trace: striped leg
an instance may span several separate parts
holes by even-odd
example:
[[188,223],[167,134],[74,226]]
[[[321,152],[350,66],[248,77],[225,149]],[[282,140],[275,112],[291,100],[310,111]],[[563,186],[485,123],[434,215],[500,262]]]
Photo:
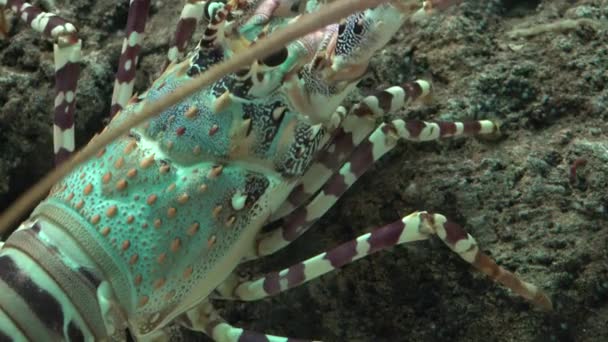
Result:
[[186,327],[192,330],[203,332],[217,342],[257,342],[261,341],[274,342],[305,342],[310,340],[295,339],[283,337],[264,334],[237,328],[226,322],[216,311],[209,302],[203,302],[186,313],[178,317],[177,320]]
[[8,7],[27,23],[34,30],[54,39],[55,87],[56,92],[54,114],[54,143],[55,163],[58,164],[67,159],[74,150],[74,122],[75,96],[80,69],[79,64],[81,57],[81,41],[78,36],[76,27],[62,18],[52,13],[44,12],[29,3],[22,0],[0,0],[0,9]]
[[331,142],[319,155],[316,161],[302,178],[301,184],[296,187],[290,194],[288,200],[273,216],[273,220],[283,217],[302,205],[311,198],[344,163],[354,150],[375,128],[375,119],[391,112],[396,112],[415,100],[429,95],[431,87],[427,81],[419,80],[412,82],[408,82],[400,86],[393,86],[366,97],[351,108],[342,125],[337,129],[337,133]]
[[[131,0],[126,31],[126,37],[123,44],[123,50],[120,59],[114,89],[112,100],[111,116],[113,116],[127,104],[132,95],[134,83],[136,66],[137,62],[149,9],[150,0]],[[203,17],[206,1],[202,0],[187,0],[181,12],[174,36],[167,54],[167,59],[162,68],[163,72],[168,65],[177,61],[180,56],[185,50],[190,39],[196,27],[197,22]]]
[[215,46],[224,42],[224,23],[231,10],[231,6],[230,6],[218,1],[210,1],[209,5],[205,9],[206,13],[204,13],[205,17],[209,20],[207,26],[203,32],[203,36],[199,42],[198,47],[204,49],[210,49],[215,47]]
[[141,43],[143,39],[144,30],[148,14],[150,4],[150,0],[130,0],[130,4],[125,32],[126,36],[124,40],[117,70],[111,104],[111,109],[110,116],[112,117],[126,106],[132,95],[139,53],[141,49]]
[[348,160],[339,171],[335,172],[309,204],[294,211],[284,218],[282,226],[258,237],[257,256],[269,255],[286,246],[305,232],[338,200],[354,182],[366,172],[368,168],[386,153],[396,146],[399,139],[411,141],[428,141],[455,136],[495,133],[499,127],[490,121],[452,122],[429,122],[414,120],[406,121],[399,119],[390,123],[381,125],[365,140],[359,144]]
[[182,10],[176,29],[173,40],[171,42],[167,55],[167,59],[162,69],[163,72],[168,65],[177,62],[177,61],[186,49],[188,43],[191,39],[199,20],[202,19],[206,2],[205,0],[187,0]]
[[449,221],[442,214],[432,214],[424,211],[410,214],[402,219],[363,235],[354,240],[345,243],[325,253],[320,254],[302,262],[277,272],[273,272],[261,278],[251,281],[237,282],[231,287],[224,287],[220,292],[227,298],[250,301],[268,297],[297,286],[325,274],[354,261],[384,249],[403,243],[427,239],[433,235],[437,235],[448,247],[466,261],[495,281],[510,289],[542,309],[551,310],[552,304],[548,297],[534,285],[524,281],[512,273],[499,266],[488,256],[480,250],[474,238],[458,225]]

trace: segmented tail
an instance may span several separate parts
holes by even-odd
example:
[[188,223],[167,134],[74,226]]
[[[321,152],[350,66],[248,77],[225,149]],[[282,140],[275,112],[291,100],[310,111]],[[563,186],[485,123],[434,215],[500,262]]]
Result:
[[[108,337],[97,297],[98,288],[101,282],[94,269],[82,265],[92,265],[79,248],[78,244],[53,224],[38,221],[33,223],[24,223],[5,243],[0,250],[0,341],[66,341],[100,340]],[[62,249],[55,245],[52,241],[61,241]],[[61,240],[50,239],[61,235]],[[82,259],[88,263],[78,264]]]

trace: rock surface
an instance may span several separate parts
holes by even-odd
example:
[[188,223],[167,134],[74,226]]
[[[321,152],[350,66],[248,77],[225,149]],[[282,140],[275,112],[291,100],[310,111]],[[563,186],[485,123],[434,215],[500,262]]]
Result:
[[[463,225],[500,264],[545,289],[553,298],[557,310],[551,314],[539,312],[473,270],[437,240],[415,243],[371,256],[296,289],[261,302],[219,304],[226,319],[237,326],[273,334],[330,341],[608,341],[608,127],[608,5],[603,0],[506,0],[468,1],[414,29],[403,29],[373,61],[369,74],[362,84],[361,93],[420,77],[434,82],[434,98],[387,117],[453,120],[489,118],[501,122],[502,136],[496,140],[468,138],[421,144],[403,143],[368,172],[313,229],[289,248],[266,261],[241,268],[246,273],[257,273],[286,267],[418,209],[440,212]],[[51,113],[53,100],[52,44],[9,16],[11,27],[8,39],[0,39],[0,209],[5,207],[52,167]],[[126,1],[61,0],[40,2],[77,24],[84,42],[84,61],[77,102],[77,141],[80,147],[102,128],[109,109],[115,65],[118,59],[128,6]],[[157,75],[174,25],[183,2],[153,2],[136,88],[143,91]],[[571,175],[571,167],[576,160],[587,161]],[[532,36],[523,29],[534,28]]]

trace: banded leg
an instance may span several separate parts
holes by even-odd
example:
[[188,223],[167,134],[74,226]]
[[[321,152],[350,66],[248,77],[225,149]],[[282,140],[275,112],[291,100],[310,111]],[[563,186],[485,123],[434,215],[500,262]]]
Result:
[[218,1],[210,1],[209,5],[204,7],[206,12],[204,15],[209,21],[207,26],[203,32],[203,36],[199,42],[198,47],[204,49],[210,49],[224,42],[224,23],[231,10],[230,6]]
[[54,124],[53,128],[55,163],[59,164],[67,159],[75,149],[74,132],[74,122],[75,96],[80,69],[79,63],[81,59],[81,41],[78,36],[76,26],[55,14],[43,11],[27,2],[20,0],[0,0],[0,8],[8,7],[27,23],[31,28],[54,40],[55,88]]
[[413,101],[428,96],[431,90],[430,84],[422,79],[412,82],[408,82],[400,86],[393,86],[366,97],[351,108],[342,125],[337,129],[337,133],[331,142],[319,155],[316,161],[302,178],[301,182],[290,194],[287,202],[273,215],[273,220],[283,217],[299,207],[312,197],[343,164],[353,151],[375,128],[375,119],[383,116],[391,112],[397,112]]
[[150,0],[130,0],[130,4],[125,32],[126,36],[124,40],[117,70],[111,104],[110,117],[112,117],[126,106],[133,93],[133,89],[136,73],[136,66],[138,62],[138,55],[139,55],[150,4]]
[[234,327],[228,323],[220,316],[209,302],[204,302],[177,318],[180,323],[191,330],[203,332],[217,342],[256,342],[260,341],[277,342],[305,342],[310,340],[295,339],[277,336],[269,335]]
[[191,39],[199,20],[203,18],[204,9],[207,1],[203,0],[187,0],[181,12],[174,36],[170,44],[170,47],[167,54],[167,58],[162,69],[163,72],[169,64],[176,63],[180,56],[186,49],[188,43]]
[[552,304],[548,297],[534,285],[522,280],[514,274],[504,269],[488,256],[480,250],[474,238],[457,224],[449,221],[442,214],[434,214],[422,211],[410,214],[402,219],[363,235],[354,240],[345,243],[327,252],[315,256],[309,259],[278,272],[273,272],[256,280],[237,282],[230,287],[224,287],[220,292],[225,298],[251,301],[275,295],[281,292],[300,285],[354,261],[384,249],[397,245],[409,242],[428,239],[433,235],[437,236],[453,251],[466,261],[495,281],[503,285],[537,306],[545,310],[552,310]]
[[347,162],[341,167],[339,171],[335,172],[309,204],[294,211],[284,218],[282,226],[274,230],[259,236],[257,243],[257,255],[262,256],[271,254],[286,246],[305,232],[343,195],[354,182],[366,172],[368,168],[386,153],[394,148],[399,139],[411,141],[429,141],[449,137],[465,135],[490,134],[498,131],[498,126],[491,121],[451,122],[429,122],[414,120],[406,121],[399,119],[390,123],[382,124],[365,140],[354,151]]

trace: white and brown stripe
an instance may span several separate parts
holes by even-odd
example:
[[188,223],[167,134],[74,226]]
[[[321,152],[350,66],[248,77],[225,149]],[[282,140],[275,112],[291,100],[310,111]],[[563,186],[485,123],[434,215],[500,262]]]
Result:
[[209,336],[215,341],[220,342],[312,342],[311,340],[303,339],[296,339],[266,334],[235,327],[224,320],[208,301],[204,301],[178,318],[181,324],[192,330],[203,332]]
[[0,7],[8,7],[19,17],[34,30],[54,39],[55,89],[54,124],[53,130],[54,134],[54,143],[55,163],[59,164],[68,158],[75,149],[74,136],[74,122],[75,96],[80,69],[79,64],[81,57],[81,41],[78,37],[76,26],[55,14],[43,11],[27,2],[20,0],[1,0]]
[[292,191],[286,203],[275,215],[275,219],[284,216],[300,206],[312,197],[344,163],[354,149],[375,129],[375,119],[391,112],[396,112],[415,100],[426,96],[430,93],[431,87],[429,83],[423,80],[405,83],[401,86],[393,86],[368,96],[353,106],[342,123],[341,127],[336,130],[334,137],[330,143],[319,155],[316,161],[302,178],[301,184]]
[[167,53],[167,59],[162,69],[164,71],[169,64],[176,63],[186,49],[188,44],[192,37],[198,23],[203,17],[204,9],[207,1],[203,0],[188,0],[183,7],[179,20],[176,26],[176,30]]
[[69,340],[74,341],[99,339],[107,336],[97,301],[96,293],[99,282],[93,271],[80,266],[73,270],[65,261],[66,255],[40,238],[44,224],[37,223],[29,227],[24,227],[15,232],[6,242],[0,252],[0,290],[3,295],[0,298],[0,336],[5,335],[15,340],[43,341],[58,340]]
[[126,36],[123,42],[121,54],[116,75],[111,104],[110,116],[112,117],[126,106],[132,95],[136,73],[136,68],[143,38],[144,31],[150,5],[150,0],[130,0],[130,4],[127,23],[125,31]]
[[228,5],[218,2],[208,1],[205,7],[205,16],[209,18],[209,22],[203,33],[203,35],[199,42],[198,47],[204,49],[208,49],[212,48],[223,41],[223,37],[224,33],[222,24],[223,25],[231,9],[230,5]]
[[362,235],[327,252],[319,254],[309,259],[277,272],[272,272],[258,279],[250,281],[235,281],[231,277],[232,285],[222,289],[220,296],[226,298],[252,301],[274,295],[305,283],[354,261],[390,247],[404,243],[428,239],[434,235],[440,238],[446,245],[463,259],[491,278],[535,304],[547,310],[551,310],[551,301],[533,285],[522,280],[512,273],[499,266],[488,256],[480,251],[474,238],[457,224],[449,221],[442,214],[433,214],[426,212],[415,212],[399,220],[368,233]]
[[429,122],[414,120],[405,121],[398,119],[390,123],[381,125],[366,139],[359,144],[342,167],[327,180],[321,189],[306,206],[302,206],[285,216],[282,226],[261,237],[258,242],[258,255],[268,255],[284,247],[307,231],[338,199],[354,182],[366,172],[368,168],[385,154],[394,148],[400,139],[412,141],[427,141],[462,135],[489,134],[497,131],[497,125],[489,121],[455,122]]

